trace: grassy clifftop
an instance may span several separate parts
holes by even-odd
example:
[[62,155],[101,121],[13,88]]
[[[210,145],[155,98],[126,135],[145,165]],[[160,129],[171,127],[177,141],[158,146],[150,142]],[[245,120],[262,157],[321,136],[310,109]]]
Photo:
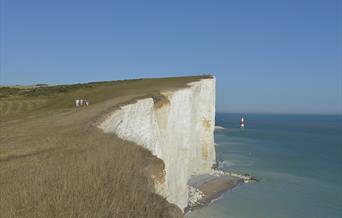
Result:
[[[35,88],[29,87],[19,89],[6,87],[0,88],[0,209],[0,217],[178,217],[182,215],[179,209],[158,195],[154,194],[153,186],[149,178],[151,173],[159,173],[163,168],[163,163],[146,150],[130,142],[124,141],[118,138],[113,134],[104,134],[92,125],[99,116],[112,108],[130,101],[147,96],[157,97],[161,89],[175,89],[183,87],[188,83],[208,76],[193,77],[149,79],[103,82]],[[75,110],[74,100],[78,98],[86,98],[90,100],[90,106]]]
[[86,98],[90,100],[92,104],[102,102],[106,100],[122,96],[135,94],[158,95],[159,91],[163,89],[171,89],[183,87],[188,83],[203,78],[208,78],[212,76],[205,76],[181,77],[162,78],[154,79],[142,79],[128,80],[114,81],[94,82],[82,84],[62,85],[43,87],[20,87],[15,86],[11,87],[0,87],[0,116],[2,119],[15,118],[19,115],[28,115],[29,112],[41,113],[48,110],[52,110],[70,108],[74,107],[74,100],[78,98]]

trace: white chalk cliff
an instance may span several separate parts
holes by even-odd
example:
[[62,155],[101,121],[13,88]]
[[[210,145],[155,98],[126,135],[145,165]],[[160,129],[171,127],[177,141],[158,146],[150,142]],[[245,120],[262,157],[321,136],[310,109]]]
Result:
[[215,125],[215,78],[208,78],[197,81],[188,84],[188,87],[172,90],[162,91],[160,99],[147,98],[141,99],[134,103],[123,106],[119,109],[113,112],[103,121],[97,125],[105,132],[112,132],[118,135],[121,139],[132,141],[144,147],[152,152],[156,156],[164,161],[165,167],[164,178],[155,180],[156,189],[159,194],[167,198],[169,202],[176,204],[179,208],[183,209],[187,206],[189,189],[187,185],[187,181],[191,176],[209,172],[216,161],[213,132]]

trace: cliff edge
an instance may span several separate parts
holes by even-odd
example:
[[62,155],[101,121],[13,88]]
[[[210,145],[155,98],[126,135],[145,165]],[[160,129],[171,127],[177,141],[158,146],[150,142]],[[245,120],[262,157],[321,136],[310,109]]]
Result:
[[[126,217],[183,217],[182,209],[186,206],[188,195],[187,179],[193,174],[199,174],[210,169],[215,157],[212,134],[214,126],[215,80],[208,76],[183,77],[92,82],[82,84],[62,85],[43,87],[0,87],[0,94],[0,217]],[[89,99],[90,105],[75,108],[75,99]]]
[[191,176],[210,172],[211,168],[216,163],[214,141],[215,113],[215,90],[216,82],[214,77],[207,77],[189,83],[186,87],[171,89],[161,90],[159,95],[139,99],[134,102],[128,103],[113,111],[106,114],[105,118],[97,123],[97,127],[108,133],[115,133],[119,138],[136,143],[151,151],[152,154],[163,160],[165,166],[163,171],[153,175],[153,179],[156,192],[164,197],[171,203],[173,203],[183,210],[188,206],[189,200],[189,188],[187,184]]

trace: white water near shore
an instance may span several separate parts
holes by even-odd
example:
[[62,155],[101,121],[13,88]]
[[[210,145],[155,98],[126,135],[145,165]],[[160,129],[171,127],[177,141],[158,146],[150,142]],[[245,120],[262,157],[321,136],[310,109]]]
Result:
[[188,182],[190,192],[189,193],[189,202],[187,210],[193,210],[193,209],[207,205],[213,202],[213,200],[218,199],[224,193],[229,190],[231,190],[235,187],[241,184],[245,181],[242,177],[244,175],[240,175],[229,172],[225,172],[218,170],[213,170],[209,173],[203,174],[195,176],[192,176]]
[[240,115],[217,115],[217,123],[228,128],[215,132],[215,141],[221,145],[217,147],[217,158],[221,162],[220,167],[242,173],[248,173],[262,180],[258,182],[239,186],[231,191],[227,192],[219,199],[204,207],[187,214],[188,218],[248,218],[252,217],[273,218],[296,218],[317,217],[338,218],[342,217],[342,201],[340,193],[342,177],[340,169],[342,144],[341,134],[342,130],[342,125],[340,116],[263,115],[252,115],[246,116],[246,129],[239,129],[239,121]]

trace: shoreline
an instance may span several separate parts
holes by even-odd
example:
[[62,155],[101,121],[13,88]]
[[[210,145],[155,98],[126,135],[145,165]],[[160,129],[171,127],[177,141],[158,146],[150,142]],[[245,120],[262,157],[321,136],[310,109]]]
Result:
[[184,210],[185,215],[196,209],[207,206],[223,197],[224,194],[243,184],[248,183],[254,182],[259,180],[252,176],[248,175],[241,175],[237,173],[231,172],[225,172],[218,170],[214,170],[211,172],[206,174],[198,175],[191,177],[188,183],[190,191],[189,196],[189,201],[188,205]]
[[245,183],[244,179],[234,176],[230,175],[229,173],[225,173],[221,171],[213,171],[213,172],[206,174],[194,176],[189,180],[188,184],[190,188],[189,204],[184,210],[184,214],[190,213],[191,211],[208,205],[221,197],[225,193],[242,184]]

